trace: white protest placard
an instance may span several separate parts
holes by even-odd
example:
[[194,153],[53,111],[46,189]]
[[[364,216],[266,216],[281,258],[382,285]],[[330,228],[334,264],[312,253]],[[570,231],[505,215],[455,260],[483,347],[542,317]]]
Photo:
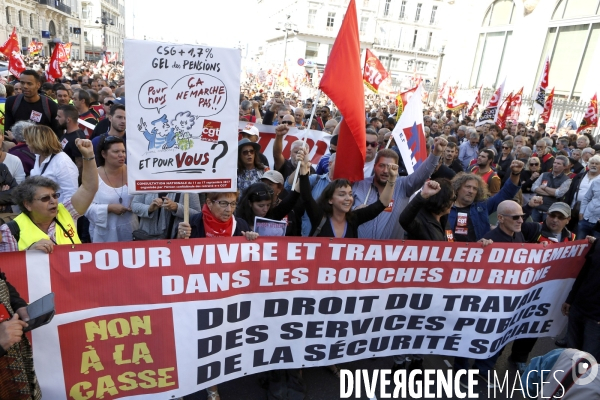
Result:
[[258,217],[259,216],[255,216],[254,229],[260,236],[278,236],[282,237],[285,236],[287,225],[286,221],[281,221]]
[[130,193],[175,191],[182,192],[215,191],[228,192],[236,190],[238,103],[240,88],[241,55],[240,50],[137,40],[125,40],[125,69],[127,92],[126,100],[127,118],[128,185]]

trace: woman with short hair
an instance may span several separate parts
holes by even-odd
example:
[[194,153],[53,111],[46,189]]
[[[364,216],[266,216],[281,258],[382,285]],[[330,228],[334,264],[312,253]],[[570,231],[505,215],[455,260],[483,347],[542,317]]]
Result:
[[27,121],[19,121],[11,127],[10,133],[16,142],[15,146],[9,149],[8,153],[20,159],[22,168],[24,173],[24,177],[17,179],[17,183],[21,183],[24,179],[26,177],[30,176],[30,172],[34,165],[36,159],[35,155],[29,149],[25,141],[23,132],[25,128],[36,125],[34,123]]

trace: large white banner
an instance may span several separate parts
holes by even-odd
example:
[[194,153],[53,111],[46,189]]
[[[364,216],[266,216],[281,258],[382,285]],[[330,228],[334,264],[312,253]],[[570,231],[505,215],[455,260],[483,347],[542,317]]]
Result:
[[127,124],[128,179],[130,193],[177,191],[181,192],[216,191],[234,191],[237,187],[236,175],[237,161],[237,130],[239,111],[240,76],[241,58],[239,50],[136,40],[125,40],[125,56]]

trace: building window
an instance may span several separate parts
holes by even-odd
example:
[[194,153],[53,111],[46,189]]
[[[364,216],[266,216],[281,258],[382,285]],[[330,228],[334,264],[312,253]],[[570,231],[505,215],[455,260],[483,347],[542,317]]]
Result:
[[437,6],[434,5],[432,8],[431,16],[430,20],[430,24],[435,24],[436,13],[437,11]]
[[397,58],[392,58],[391,65],[390,69],[398,69],[399,59]]
[[390,7],[391,0],[385,0],[384,10],[383,12],[383,16],[386,17],[389,15]]
[[482,26],[497,26],[508,25],[512,24],[515,6],[514,5],[513,0],[496,0],[488,9],[484,18]]
[[404,20],[405,18],[406,3],[408,3],[404,0],[403,0],[401,4],[400,12],[399,17],[400,20]]
[[336,13],[334,12],[329,12],[328,15],[327,19],[326,28],[328,30],[332,30],[335,22],[335,17]]
[[412,45],[413,50],[416,47],[418,35],[418,31],[416,28],[414,31],[414,35]]
[[34,13],[30,14],[30,28],[32,29],[36,28],[34,26],[34,14],[32,14]]
[[21,26],[22,28],[23,24],[23,12],[21,11],[18,12],[18,16],[19,26]]
[[11,24],[12,22],[10,7],[6,7],[5,9],[6,13],[6,18],[7,24]]
[[427,40],[426,51],[430,51],[431,47],[433,32],[429,32],[428,38]]
[[365,34],[368,23],[368,18],[366,17],[361,17],[361,20],[359,30],[361,34]]
[[415,22],[418,22],[420,19],[422,4],[423,3],[418,3],[417,6],[415,16]]
[[552,17],[552,20],[571,19],[571,18],[591,16],[598,13],[598,5],[596,1],[588,0],[559,0]]
[[306,42],[305,59],[309,60],[313,60],[318,58],[319,43],[313,42]]
[[310,28],[314,28],[315,21],[316,17],[317,10],[315,9],[309,9],[308,14],[307,27]]
[[86,19],[86,20],[90,18],[90,11],[87,4],[86,5],[82,5],[82,19]]

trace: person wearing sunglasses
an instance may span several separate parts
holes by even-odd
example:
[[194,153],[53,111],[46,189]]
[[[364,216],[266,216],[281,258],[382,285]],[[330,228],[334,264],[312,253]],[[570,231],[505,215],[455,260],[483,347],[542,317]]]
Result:
[[373,175],[374,168],[375,164],[375,157],[379,148],[378,136],[376,132],[371,129],[367,129],[366,136],[366,157],[363,172],[364,170],[364,179]]
[[59,183],[45,176],[32,176],[26,179],[13,190],[13,198],[21,210],[21,214],[7,224],[0,226],[0,234],[2,238],[0,244],[0,252],[31,250],[38,250],[49,254],[53,251],[54,245],[71,244],[80,244],[81,242],[77,234],[76,221],[87,211],[91,204],[98,188],[98,176],[92,144],[89,140],[77,139],[76,143],[82,155],[83,163],[82,184],[73,195],[66,199],[61,195]]
[[501,185],[503,185],[510,176],[510,166],[514,158],[512,154],[513,145],[513,141],[503,141],[501,147],[501,151],[496,157],[494,161],[496,165],[496,171],[501,180]]
[[532,191],[532,187],[533,183],[537,180],[540,175],[541,166],[540,161],[538,157],[533,156],[528,159],[524,169],[521,173],[520,180],[521,184],[521,188],[523,195],[523,200],[525,204],[535,195]]
[[258,143],[252,142],[248,139],[243,139],[238,142],[237,184],[238,190],[243,191],[253,184],[259,182],[263,175],[268,169],[260,160],[258,155],[260,151],[261,147]]

